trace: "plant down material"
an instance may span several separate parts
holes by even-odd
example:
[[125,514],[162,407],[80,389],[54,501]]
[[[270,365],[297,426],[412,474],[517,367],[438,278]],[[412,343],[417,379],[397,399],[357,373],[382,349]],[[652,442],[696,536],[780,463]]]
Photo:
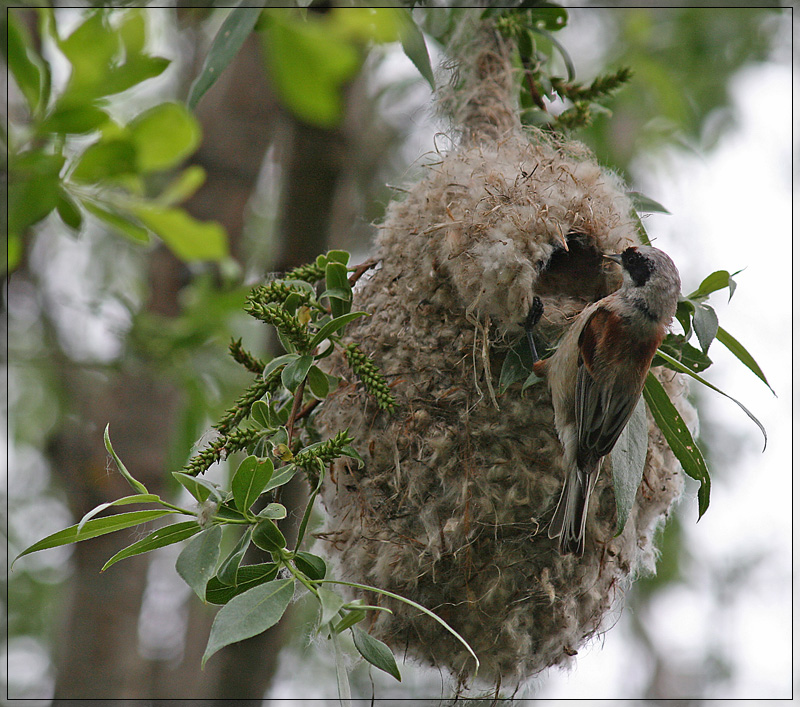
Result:
[[[683,487],[682,471],[651,417],[644,479],[623,532],[615,538],[616,511],[608,459],[590,505],[585,556],[561,556],[545,532],[563,483],[562,449],[555,430],[550,395],[541,381],[523,391],[519,381],[500,394],[498,383],[504,358],[519,337],[534,294],[546,305],[541,332],[553,344],[582,308],[618,287],[617,273],[604,269],[601,252],[618,252],[639,241],[632,207],[618,178],[600,168],[585,147],[521,129],[510,106],[509,62],[503,43],[492,33],[479,34],[464,50],[460,88],[447,99],[463,133],[458,147],[431,162],[423,179],[410,187],[404,200],[391,205],[376,242],[380,267],[355,291],[354,306],[370,313],[347,331],[386,376],[396,403],[392,412],[381,410],[360,384],[342,386],[319,412],[318,423],[331,430],[347,428],[366,464],[361,470],[347,459],[338,459],[321,492],[329,516],[323,538],[342,580],[371,584],[409,598],[436,612],[468,641],[481,659],[481,678],[488,683],[517,683],[550,666],[566,663],[588,639],[602,631],[635,572],[654,570],[653,534]],[[458,678],[466,681],[474,663],[452,636],[408,606],[381,598],[395,613],[378,615],[370,631],[400,652],[448,669]],[[661,369],[656,373],[685,419],[694,420],[680,375]],[[330,358],[337,373],[346,370],[342,355]]]

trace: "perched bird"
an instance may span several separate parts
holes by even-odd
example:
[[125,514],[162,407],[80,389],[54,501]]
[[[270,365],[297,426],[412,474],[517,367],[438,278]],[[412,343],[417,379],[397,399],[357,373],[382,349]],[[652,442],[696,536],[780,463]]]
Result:
[[560,538],[559,549],[562,554],[583,555],[585,528],[589,500],[598,476],[602,458],[610,453],[639,400],[650,365],[675,313],[680,290],[679,274],[671,258],[661,250],[648,246],[628,247],[620,254],[603,256],[621,265],[624,283],[617,291],[586,307],[562,337],[554,354],[548,359],[538,360],[531,331],[541,315],[541,303],[535,304],[525,324],[534,355],[534,371],[547,379],[553,402],[556,429],[564,449],[565,480],[560,499],[549,527],[549,538]]

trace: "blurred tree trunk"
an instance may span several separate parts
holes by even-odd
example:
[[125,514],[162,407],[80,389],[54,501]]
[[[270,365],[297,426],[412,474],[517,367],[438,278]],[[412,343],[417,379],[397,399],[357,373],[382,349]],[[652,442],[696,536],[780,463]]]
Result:
[[[199,104],[197,113],[203,127],[203,144],[192,160],[207,171],[206,183],[184,206],[195,218],[219,220],[228,231],[234,256],[243,261],[242,233],[247,215],[247,204],[255,188],[268,145],[275,141],[282,185],[278,219],[278,246],[267,268],[282,271],[309,261],[326,249],[332,222],[352,225],[354,205],[340,198],[343,181],[352,184],[354,171],[348,144],[359,129],[325,130],[299,123],[279,109],[265,81],[257,38],[251,37],[226,71]],[[99,576],[99,567],[123,545],[115,534],[76,545],[72,598],[57,654],[56,702],[86,698],[227,699],[260,703],[274,675],[290,621],[284,621],[263,634],[223,649],[201,672],[199,666],[213,615],[192,596],[184,652],[179,664],[143,658],[138,651],[138,621],[147,572],[147,557],[131,558]],[[102,382],[66,365],[63,380],[75,410],[74,421],[63,424],[50,446],[53,468],[63,481],[76,518],[94,506],[130,493],[116,472],[108,472],[101,431],[109,420],[115,449],[153,493],[163,493],[168,471],[165,467],[173,423],[181,405],[181,392],[143,367],[124,363],[120,373],[109,372]],[[154,251],[149,266],[151,288],[148,309],[165,317],[179,314],[178,292],[189,273],[165,248]],[[284,489],[283,499],[295,528],[282,526],[290,542],[302,514],[307,492],[303,480]]]

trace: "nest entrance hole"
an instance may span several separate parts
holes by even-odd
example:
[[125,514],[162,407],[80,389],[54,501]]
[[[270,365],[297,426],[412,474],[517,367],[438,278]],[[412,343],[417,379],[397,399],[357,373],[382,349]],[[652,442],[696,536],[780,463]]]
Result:
[[556,250],[547,261],[542,264],[536,287],[537,294],[545,296],[565,296],[595,301],[605,296],[615,289],[615,282],[606,271],[601,251],[591,236],[578,233],[568,233],[567,240],[568,250],[562,249]]

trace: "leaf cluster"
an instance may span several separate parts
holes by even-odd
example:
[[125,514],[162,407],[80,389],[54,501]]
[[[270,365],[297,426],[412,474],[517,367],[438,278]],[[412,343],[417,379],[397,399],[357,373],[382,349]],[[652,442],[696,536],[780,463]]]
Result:
[[[513,43],[520,78],[519,97],[522,123],[561,133],[568,133],[590,125],[596,114],[609,112],[602,103],[630,80],[631,72],[627,66],[599,76],[587,84],[576,80],[574,65],[566,49],[553,34],[568,25],[568,11],[558,3],[546,2],[522,2],[512,8],[490,8],[484,11],[483,17],[494,17],[498,31]],[[557,100],[566,106],[555,116],[549,109]],[[566,77],[556,75],[556,56],[560,59],[558,70],[565,71]]]
[[24,100],[25,118],[9,125],[9,268],[13,270],[22,252],[22,240],[28,229],[55,211],[69,233],[80,233],[88,214],[133,242],[147,243],[154,234],[184,261],[220,260],[227,256],[227,235],[218,223],[197,221],[175,205],[192,195],[204,183],[204,172],[198,165],[186,168],[170,180],[164,177],[195,150],[200,140],[199,123],[181,103],[167,102],[150,107],[123,124],[109,112],[109,98],[164,73],[170,60],[149,53],[146,14],[142,9],[113,10],[108,8],[91,10],[66,38],[59,34],[52,9],[36,9],[40,39],[47,48],[59,52],[69,65],[70,73],[65,88],[57,93],[52,84],[53,67],[45,52],[35,47],[18,10],[9,10],[4,22],[8,37],[4,58]]
[[[394,405],[388,385],[371,360],[354,345],[341,343],[346,325],[366,313],[352,311],[352,287],[367,266],[348,269],[349,253],[332,250],[311,264],[291,271],[288,276],[253,288],[244,309],[274,327],[286,352],[264,363],[235,340],[230,344],[231,357],[257,377],[215,426],[219,437],[194,455],[184,470],[172,475],[198,504],[193,508],[181,507],[149,492],[128,470],[114,450],[106,428],[105,446],[134,494],[92,508],[77,524],[42,539],[19,555],[81,541],[180,514],[193,518],[158,528],[115,554],[103,565],[102,572],[122,560],[180,542],[190,540],[177,559],[176,570],[202,601],[222,606],[213,623],[203,663],[223,646],[261,633],[280,620],[298,589],[310,593],[320,605],[319,629],[335,642],[344,631],[351,631],[355,648],[369,662],[400,680],[400,674],[390,648],[357,626],[371,610],[389,610],[346,599],[327,585],[334,584],[323,557],[301,549],[314,505],[330,463],[344,456],[363,466],[346,429],[320,441],[309,423],[314,407],[338,386],[339,380],[316,365],[338,347],[384,410]],[[288,515],[280,500],[280,490],[302,470],[312,488],[293,548],[289,548],[281,523]],[[248,453],[238,466],[227,489],[201,475],[211,464],[243,449]],[[244,564],[245,553],[252,544],[269,554],[269,562]],[[111,508],[133,504],[154,504],[157,508],[96,517]],[[222,552],[224,527],[231,528],[237,539],[227,554]],[[375,591],[409,603],[441,623],[440,619],[422,607],[391,593],[358,585],[363,591]]]

